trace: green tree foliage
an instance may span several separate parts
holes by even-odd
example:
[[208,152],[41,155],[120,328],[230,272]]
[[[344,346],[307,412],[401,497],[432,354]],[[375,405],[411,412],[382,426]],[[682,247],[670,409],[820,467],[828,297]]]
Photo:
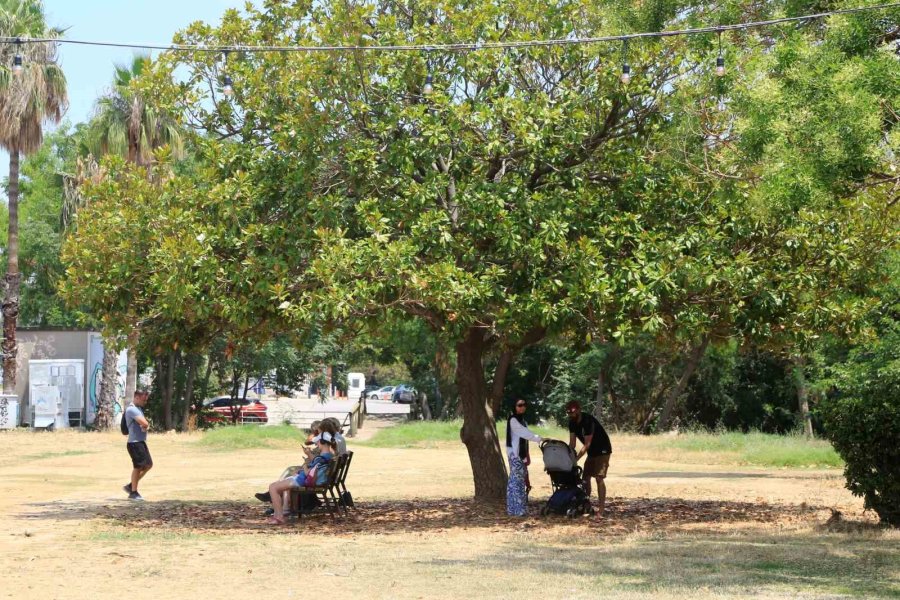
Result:
[[885,321],[883,334],[876,342],[853,350],[848,361],[836,367],[835,388],[832,396],[822,401],[820,411],[828,438],[846,463],[847,487],[856,495],[864,497],[866,507],[874,510],[884,523],[900,527],[900,406],[900,321],[896,308],[892,319]]
[[[612,343],[643,334],[670,348],[698,348],[737,336],[792,346],[824,331],[845,329],[867,305],[863,295],[882,251],[896,242],[896,212],[890,185],[895,158],[898,70],[883,33],[897,11],[875,18],[851,17],[730,37],[739,57],[725,82],[709,73],[710,38],[647,40],[630,48],[635,78],[629,88],[619,83],[620,48],[575,46],[461,53],[232,53],[225,65],[210,53],[167,55],[141,84],[198,131],[195,142],[207,167],[200,180],[171,184],[139,227],[156,242],[147,249],[152,294],[138,300],[147,310],[192,320],[220,320],[237,329],[307,327],[310,323],[418,318],[455,352],[457,383],[477,498],[503,497],[505,472],[491,412],[516,353],[549,335],[573,333]],[[196,23],[176,41],[212,44],[437,44],[464,40],[485,42],[597,35],[740,20],[750,5],[684,5],[676,3],[548,3],[427,0],[413,4],[385,0],[365,3],[277,1],[226,13],[219,28]],[[129,310],[95,297],[97,306],[109,321]],[[221,94],[222,68],[236,81],[233,101]],[[110,277],[103,297],[118,298],[123,285]],[[175,225],[180,231],[177,248],[159,237]],[[775,3],[747,12],[758,18],[780,11]],[[434,73],[435,92],[427,96],[421,88],[427,72]],[[490,386],[483,369],[492,358],[497,364]],[[710,112],[720,97],[729,110]]]
[[883,522],[896,527],[900,526],[900,402],[900,261],[895,253],[887,264],[886,283],[878,289],[880,301],[869,316],[873,334],[849,349],[846,356],[828,366],[827,391],[818,408],[828,438],[844,460],[848,488],[855,494],[864,497],[866,507],[875,510]]
[[[68,102],[65,76],[56,61],[56,46],[52,41],[26,44],[4,44],[0,56],[0,109],[0,145],[9,152],[8,213],[6,248],[7,265],[4,280],[4,297],[2,303],[3,325],[3,393],[14,394],[16,385],[17,353],[16,328],[19,312],[20,273],[19,268],[19,218],[18,214],[20,157],[37,151],[42,145],[44,122],[60,122]],[[0,36],[8,38],[27,37],[48,40],[58,37],[60,31],[47,25],[41,0],[1,0],[0,5]],[[18,53],[22,59],[21,73],[12,73],[13,57]]]
[[19,265],[22,277],[21,292],[20,324],[27,327],[74,326],[79,324],[83,315],[66,307],[57,290],[57,282],[64,273],[59,257],[62,238],[60,216],[63,200],[63,175],[72,168],[76,155],[78,134],[65,125],[46,137],[39,150],[24,159],[21,169],[20,202],[20,220],[21,242],[19,256]]
[[132,84],[150,65],[150,57],[138,55],[128,65],[116,65],[111,91],[98,99],[94,115],[89,124],[87,141],[90,152],[98,157],[110,154],[125,157],[129,162],[146,165],[152,160],[154,151],[163,146],[169,146],[174,156],[179,157],[183,156],[183,136],[174,118],[152,102],[148,102]]

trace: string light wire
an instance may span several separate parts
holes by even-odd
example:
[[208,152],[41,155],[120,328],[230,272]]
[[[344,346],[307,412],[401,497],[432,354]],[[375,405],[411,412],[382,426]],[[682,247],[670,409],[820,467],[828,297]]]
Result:
[[469,42],[445,44],[410,45],[331,45],[311,46],[297,45],[289,46],[267,45],[226,45],[212,46],[201,44],[183,44],[125,43],[59,38],[26,38],[0,37],[0,44],[27,43],[53,43],[181,52],[206,52],[221,53],[228,51],[252,53],[279,52],[429,52],[439,51],[449,52],[538,47],[584,45],[642,39],[685,36],[763,28],[780,24],[820,19],[840,15],[887,10],[900,7],[900,2],[835,10],[799,16],[688,29],[578,38],[569,38],[496,42]]

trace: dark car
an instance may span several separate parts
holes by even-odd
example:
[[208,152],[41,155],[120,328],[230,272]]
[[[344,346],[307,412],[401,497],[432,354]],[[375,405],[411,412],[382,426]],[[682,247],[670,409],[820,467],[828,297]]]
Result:
[[232,422],[243,423],[268,423],[267,406],[258,400],[250,399],[233,399],[229,396],[220,396],[206,400],[203,404],[205,409],[212,410],[207,419],[210,423],[228,423]]
[[405,384],[400,384],[394,388],[392,395],[392,402],[399,403],[412,403],[415,401],[417,392],[412,386]]

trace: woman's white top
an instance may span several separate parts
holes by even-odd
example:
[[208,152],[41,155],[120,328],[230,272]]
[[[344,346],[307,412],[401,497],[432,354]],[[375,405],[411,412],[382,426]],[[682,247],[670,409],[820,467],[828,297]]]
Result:
[[515,418],[510,419],[511,443],[511,447],[507,447],[508,458],[518,457],[518,449],[520,445],[520,439],[525,439],[537,443],[541,442],[542,438],[532,432]]

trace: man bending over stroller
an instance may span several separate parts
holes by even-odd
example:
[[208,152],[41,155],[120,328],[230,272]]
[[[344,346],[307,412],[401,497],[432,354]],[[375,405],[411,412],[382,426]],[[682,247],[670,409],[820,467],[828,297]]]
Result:
[[574,452],[576,437],[582,444],[582,449],[576,453],[576,463],[586,452],[587,458],[583,467],[583,481],[586,494],[589,499],[591,492],[591,478],[596,478],[599,503],[597,513],[598,517],[602,517],[604,513],[606,496],[605,478],[607,474],[612,451],[610,439],[604,428],[594,416],[582,413],[580,402],[572,400],[565,406],[569,419],[568,427],[570,434],[570,446]]

